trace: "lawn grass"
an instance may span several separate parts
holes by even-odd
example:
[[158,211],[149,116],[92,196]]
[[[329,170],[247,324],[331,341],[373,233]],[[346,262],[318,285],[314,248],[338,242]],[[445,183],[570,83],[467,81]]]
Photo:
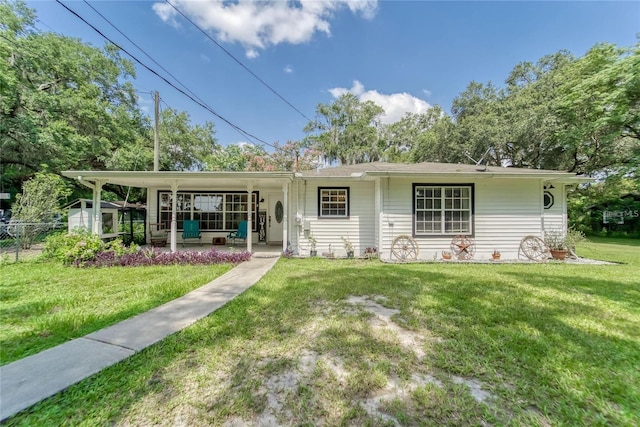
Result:
[[581,246],[578,253],[626,263],[617,265],[515,264],[424,264],[386,265],[376,261],[308,259],[282,259],[259,283],[202,321],[10,419],[8,425],[240,425],[414,425],[639,425],[640,405],[640,246],[598,240]]
[[162,266],[129,268],[121,267],[97,269],[80,269],[61,265],[57,262],[41,261],[29,261],[2,265],[0,286],[0,363],[5,364],[92,332],[163,304],[207,283],[230,269],[232,265],[190,266]]

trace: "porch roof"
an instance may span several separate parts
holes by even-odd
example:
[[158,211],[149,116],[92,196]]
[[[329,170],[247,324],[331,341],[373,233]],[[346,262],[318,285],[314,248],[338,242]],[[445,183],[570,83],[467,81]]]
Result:
[[99,181],[101,185],[110,184],[142,188],[155,187],[170,187],[174,182],[180,187],[189,187],[189,189],[210,188],[213,182],[218,186],[226,186],[230,187],[245,186],[251,184],[255,186],[262,185],[271,186],[290,182],[295,175],[291,172],[223,172],[219,171],[213,172],[167,171],[63,171],[62,175],[69,178],[76,179],[82,183],[88,183],[88,187]]

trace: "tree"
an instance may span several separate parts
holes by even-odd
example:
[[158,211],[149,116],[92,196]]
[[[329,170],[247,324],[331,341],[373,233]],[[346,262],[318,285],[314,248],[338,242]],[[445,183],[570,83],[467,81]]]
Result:
[[46,158],[51,171],[78,168],[104,169],[106,160],[115,149],[136,139],[141,129],[141,119],[132,85],[125,80],[134,74],[133,65],[120,57],[114,45],[99,49],[82,43],[78,40],[51,33],[40,33],[33,27],[35,14],[22,3],[1,1],[0,7],[0,142],[2,149],[3,178],[9,170],[21,180],[41,169],[41,160]]
[[413,162],[422,162],[426,161],[435,162],[455,162],[461,159],[461,155],[454,149],[457,138],[455,125],[450,116],[443,114],[436,118],[430,127],[422,132],[417,134],[416,139],[409,154],[409,159]]
[[61,213],[61,201],[65,200],[71,193],[64,180],[58,175],[47,173],[37,173],[34,177],[24,183],[22,187],[22,193],[17,195],[12,208],[12,216],[8,228],[11,234],[19,236],[23,247],[28,248],[38,233],[43,231],[43,223],[51,222],[55,215]]
[[189,115],[185,112],[180,112],[174,109],[169,108],[162,111],[160,129],[160,161],[162,170],[204,170],[206,157],[212,155],[218,147],[215,137],[215,133],[213,123],[207,122],[203,125],[191,124]]
[[[382,131],[382,138],[384,142],[383,157],[386,161],[398,162],[411,161],[415,162],[426,161],[440,161],[439,146],[447,140],[439,132],[442,124],[448,119],[439,106],[435,106],[427,111],[419,114],[408,113],[400,120],[385,126]],[[432,137],[436,137],[435,142]]]
[[557,136],[567,148],[569,159],[568,169],[575,172],[590,173],[607,169],[619,169],[624,173],[631,171],[637,175],[640,159],[640,43],[631,48],[619,48],[611,44],[598,44],[589,50],[587,54],[562,70],[560,74],[555,112],[563,124]]
[[319,151],[311,149],[305,146],[303,142],[297,141],[289,141],[282,146],[274,142],[275,149],[270,155],[271,162],[274,166],[274,170],[283,171],[289,171],[310,170],[318,167],[321,154]]
[[[252,144],[244,143],[246,144],[237,144],[229,145],[225,147],[219,148],[206,158],[204,162],[205,166],[205,170],[214,171],[240,171],[257,170],[256,164],[262,164],[263,168],[258,170],[269,170],[264,168],[265,159],[268,158],[268,154],[264,148],[256,146]],[[261,160],[257,160],[259,157]]]
[[355,95],[348,93],[341,96],[332,104],[318,104],[316,111],[320,119],[309,123],[305,126],[304,131],[308,133],[319,132],[306,138],[306,144],[310,147],[323,153],[327,161],[332,162],[338,160],[343,165],[375,161],[379,160],[382,155],[379,134],[379,118],[384,112],[383,108],[370,101],[361,102]]

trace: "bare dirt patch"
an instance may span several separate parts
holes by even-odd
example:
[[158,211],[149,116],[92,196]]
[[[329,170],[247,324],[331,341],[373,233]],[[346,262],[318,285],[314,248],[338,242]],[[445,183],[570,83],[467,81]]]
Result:
[[[364,312],[372,314],[369,319],[358,320],[368,326],[371,336],[379,342],[390,343],[414,354],[422,372],[412,372],[401,377],[392,371],[386,376],[386,381],[372,387],[365,387],[362,394],[355,393],[349,398],[348,406],[360,408],[369,418],[386,424],[397,425],[402,424],[386,409],[394,402],[411,400],[413,392],[421,387],[430,386],[445,389],[444,381],[466,386],[475,401],[484,404],[493,397],[478,380],[459,377],[438,375],[441,379],[424,372],[427,354],[424,348],[441,339],[431,336],[427,337],[399,325],[394,319],[399,320],[400,310],[383,305],[387,300],[380,296],[349,296],[346,301],[347,305],[325,303],[316,305],[316,316],[309,320],[300,330],[305,345],[316,349],[303,348],[296,354],[286,354],[294,362],[264,376],[258,392],[266,402],[261,412],[249,420],[237,416],[229,417],[223,425],[230,427],[241,426],[274,426],[298,422],[296,405],[289,404],[300,399],[301,390],[312,390],[307,404],[328,410],[326,406],[336,404],[322,399],[324,394],[338,393],[353,386],[354,379],[359,382],[357,369],[366,369],[368,361],[363,360],[360,365],[348,364],[337,354],[318,350],[317,341],[338,322],[344,322],[344,316],[358,316]],[[256,364],[264,366],[275,362],[272,358],[265,357]],[[331,422],[331,419],[317,420],[313,423]],[[328,415],[338,417],[340,413]]]

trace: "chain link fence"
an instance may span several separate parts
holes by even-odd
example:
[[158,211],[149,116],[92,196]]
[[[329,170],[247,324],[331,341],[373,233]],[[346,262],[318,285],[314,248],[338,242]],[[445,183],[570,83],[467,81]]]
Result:
[[32,223],[23,222],[18,220],[12,220],[7,223],[0,223],[0,255],[3,261],[10,262],[33,258],[39,256],[43,251],[45,238],[53,233],[67,233],[67,224],[62,222]]

